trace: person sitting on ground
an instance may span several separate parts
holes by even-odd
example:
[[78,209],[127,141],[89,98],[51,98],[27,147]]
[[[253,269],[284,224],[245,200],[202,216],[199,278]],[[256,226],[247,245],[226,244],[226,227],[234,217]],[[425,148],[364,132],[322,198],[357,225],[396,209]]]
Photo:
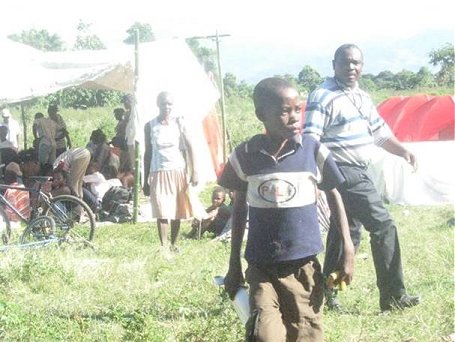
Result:
[[104,175],[99,172],[99,165],[96,161],[91,161],[87,169],[86,174],[83,178],[83,182],[89,185],[89,189],[90,193],[94,196],[98,204],[100,204],[105,194],[111,186],[104,176]]
[[54,169],[52,175],[53,175],[52,179],[51,194],[53,197],[61,195],[72,195],[72,192],[70,188],[67,183],[68,177],[68,173],[61,168],[56,168],[58,169]]
[[195,218],[192,223],[192,231],[189,233],[189,237],[194,237],[197,233],[198,229],[200,229],[200,233],[201,235],[207,232],[213,233],[217,236],[220,235],[224,228],[231,215],[231,212],[228,207],[225,203],[226,196],[226,192],[224,188],[221,187],[217,187],[213,190],[211,199],[212,203],[206,210],[207,216],[200,220]]
[[[31,211],[30,200],[30,196],[29,191],[7,188],[4,194],[7,201],[11,203],[13,207],[27,219],[30,217]],[[19,165],[14,162],[10,162],[5,169],[4,178],[5,184],[15,187],[20,188],[25,188],[23,184],[20,183],[18,178],[22,177],[22,172]],[[21,220],[20,216],[11,209],[5,205],[5,211],[10,221],[16,222]]]
[[107,165],[104,170],[105,171],[104,175],[107,181],[110,185],[111,187],[114,186],[123,186],[122,182],[118,177],[118,172],[116,168],[112,165]]

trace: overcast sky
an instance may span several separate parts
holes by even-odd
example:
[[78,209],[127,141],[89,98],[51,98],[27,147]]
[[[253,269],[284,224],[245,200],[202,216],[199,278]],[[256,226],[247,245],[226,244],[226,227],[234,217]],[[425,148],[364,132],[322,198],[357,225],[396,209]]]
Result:
[[[162,1],[150,0],[107,1],[85,0],[72,1],[42,0],[16,0],[2,2],[2,18],[0,22],[0,34],[6,35],[33,28],[45,29],[62,37],[69,47],[73,44],[79,20],[92,25],[92,33],[98,35],[108,47],[118,44],[127,36],[125,31],[136,21],[150,24],[157,38],[182,37],[214,35],[217,30],[221,34],[231,34],[221,41],[222,72],[232,72],[241,80],[252,82],[266,76],[289,73],[296,75],[307,63],[325,76],[331,74],[331,61],[334,50],[340,45],[347,42],[357,43],[363,50],[365,57],[365,72],[376,73],[383,70],[398,71],[406,69],[416,72],[422,66],[428,66],[428,52],[454,40],[454,1],[444,0],[421,1],[395,0],[370,1],[366,0],[337,1],[327,0],[304,1],[300,0],[263,1],[233,0],[166,0]],[[215,48],[214,42],[207,41],[208,46]]]

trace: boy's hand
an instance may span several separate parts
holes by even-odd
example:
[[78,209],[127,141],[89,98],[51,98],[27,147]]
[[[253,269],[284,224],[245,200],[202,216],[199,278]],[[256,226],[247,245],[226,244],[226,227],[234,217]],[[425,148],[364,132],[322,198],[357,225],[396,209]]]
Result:
[[224,284],[225,290],[228,294],[232,301],[235,297],[239,288],[244,285],[245,280],[242,272],[240,268],[236,269],[229,268],[224,280]]
[[354,269],[354,265],[355,255],[354,248],[352,242],[348,245],[344,246],[343,258],[343,262],[341,266],[341,270],[340,279],[341,280],[345,281],[348,286],[351,282],[353,277]]

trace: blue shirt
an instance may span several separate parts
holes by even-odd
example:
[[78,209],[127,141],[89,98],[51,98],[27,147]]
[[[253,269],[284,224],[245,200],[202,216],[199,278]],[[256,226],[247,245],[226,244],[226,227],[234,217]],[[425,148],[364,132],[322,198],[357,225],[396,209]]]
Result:
[[282,154],[277,159],[269,154],[265,148],[269,140],[266,135],[258,135],[239,145],[231,155],[227,164],[218,181],[220,185],[233,190],[246,191],[249,210],[249,229],[245,257],[249,263],[258,264],[269,264],[300,259],[317,254],[322,251],[323,247],[319,228],[317,210],[317,197],[318,187],[323,190],[329,190],[343,183],[344,179],[330,155],[330,152],[313,137],[297,135],[287,142]]

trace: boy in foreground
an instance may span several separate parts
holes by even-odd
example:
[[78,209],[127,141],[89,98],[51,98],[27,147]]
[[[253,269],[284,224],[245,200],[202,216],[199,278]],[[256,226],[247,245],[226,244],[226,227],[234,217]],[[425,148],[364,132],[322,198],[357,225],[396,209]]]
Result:
[[323,278],[317,256],[323,249],[319,228],[316,202],[319,189],[326,191],[330,209],[337,219],[343,246],[343,258],[340,267],[340,279],[349,284],[353,275],[354,250],[342,201],[336,187],[341,185],[344,180],[326,148],[313,138],[300,135],[301,100],[298,93],[288,81],[278,78],[267,78],[258,83],[253,94],[256,116],[264,125],[267,134],[260,134],[239,145],[231,155],[218,182],[221,186],[235,190],[235,199],[233,211],[231,250],[229,269],[225,279],[225,288],[232,299],[244,281],[241,263],[241,249],[247,214],[249,214],[249,231],[245,254],[248,265],[246,279],[250,287],[250,304],[252,316],[247,324],[247,337],[259,341],[323,341],[322,307],[323,303]]

